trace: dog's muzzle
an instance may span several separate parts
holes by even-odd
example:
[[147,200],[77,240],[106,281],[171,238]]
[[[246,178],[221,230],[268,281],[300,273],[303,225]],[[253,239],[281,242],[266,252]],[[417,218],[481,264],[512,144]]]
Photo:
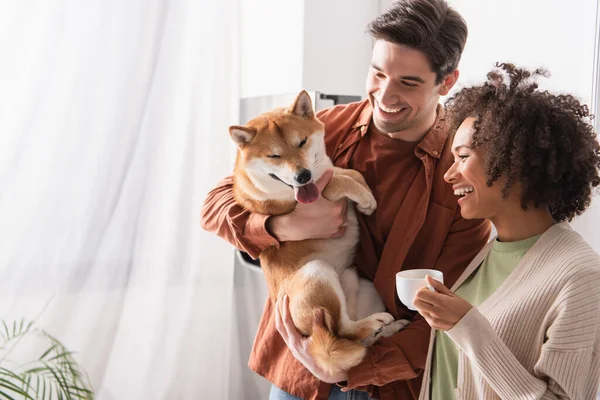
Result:
[[285,182],[276,175],[271,173],[269,175],[274,179],[280,182],[293,189],[293,186],[290,185]]

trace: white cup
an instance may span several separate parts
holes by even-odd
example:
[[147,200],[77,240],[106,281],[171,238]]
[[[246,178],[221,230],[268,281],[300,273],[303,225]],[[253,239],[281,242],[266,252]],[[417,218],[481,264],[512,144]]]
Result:
[[435,290],[427,284],[425,277],[428,275],[439,282],[443,283],[443,274],[441,271],[429,269],[416,269],[414,270],[408,270],[402,271],[396,274],[396,288],[398,296],[402,303],[407,306],[410,310],[416,311],[417,310],[413,304],[413,301],[417,291],[423,287],[429,287],[430,290]]

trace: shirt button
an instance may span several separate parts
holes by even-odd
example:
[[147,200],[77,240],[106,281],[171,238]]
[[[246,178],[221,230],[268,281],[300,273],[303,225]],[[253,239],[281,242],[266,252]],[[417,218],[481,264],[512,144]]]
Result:
[[343,147],[343,143],[341,144],[336,148],[341,149]]
[[363,132],[366,130],[366,126],[361,126],[360,131]]
[[438,156],[439,154],[439,152],[437,151],[433,151],[433,155]]

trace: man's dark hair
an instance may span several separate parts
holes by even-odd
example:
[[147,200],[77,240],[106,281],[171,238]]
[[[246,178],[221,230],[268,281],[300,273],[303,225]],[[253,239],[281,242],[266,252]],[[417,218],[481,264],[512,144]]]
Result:
[[510,187],[519,182],[520,190],[521,207],[547,205],[555,221],[570,220],[584,211],[590,203],[593,188],[600,185],[600,145],[590,122],[592,118],[587,105],[582,105],[573,95],[558,95],[539,90],[534,78],[548,75],[547,71],[539,69],[532,71],[518,68],[511,64],[498,63],[495,69],[488,73],[486,82],[480,85],[462,89],[445,103],[453,131],[468,117],[476,118],[471,148],[481,148],[486,161],[485,170],[488,186],[492,186],[501,176],[505,183],[502,192],[504,198],[508,197]]
[[367,31],[374,40],[383,40],[393,43],[406,46],[423,52],[429,60],[432,70],[436,75],[436,84],[440,83],[446,76],[457,68],[467,39],[468,31],[466,23],[459,13],[454,10],[443,0],[401,0],[394,3],[392,7],[368,24]]

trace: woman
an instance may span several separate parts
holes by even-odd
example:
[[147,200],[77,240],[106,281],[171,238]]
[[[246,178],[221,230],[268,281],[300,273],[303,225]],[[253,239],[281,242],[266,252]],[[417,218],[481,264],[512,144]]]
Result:
[[420,313],[436,331],[432,338],[420,399],[594,399],[598,388],[600,364],[600,258],[567,223],[590,204],[592,189],[600,184],[600,148],[589,120],[588,108],[571,96],[555,95],[539,90],[531,78],[544,73],[539,70],[532,72],[506,64],[499,64],[500,69],[488,73],[488,83],[464,89],[448,101],[447,109],[458,127],[453,144],[454,164],[446,173],[445,180],[453,186],[464,218],[487,218],[494,223],[499,236],[482,250],[455,284],[452,292],[434,279],[428,280],[436,291],[421,289],[413,301]]

